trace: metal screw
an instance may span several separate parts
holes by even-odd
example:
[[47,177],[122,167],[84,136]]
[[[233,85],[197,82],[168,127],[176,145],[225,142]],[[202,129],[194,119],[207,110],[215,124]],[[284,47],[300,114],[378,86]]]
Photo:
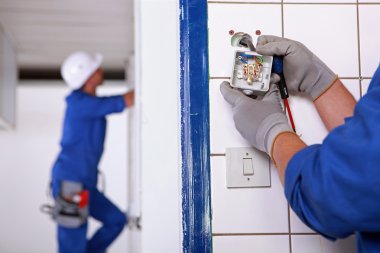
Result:
[[234,33],[234,30],[230,30],[229,33],[229,35],[232,35],[230,36],[234,35],[235,31]]

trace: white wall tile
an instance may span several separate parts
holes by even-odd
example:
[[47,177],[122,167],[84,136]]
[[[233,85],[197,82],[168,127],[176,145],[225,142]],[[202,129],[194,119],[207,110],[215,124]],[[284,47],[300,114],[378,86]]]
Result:
[[356,0],[284,0],[284,3],[356,3]]
[[213,236],[213,253],[250,253],[254,252],[271,253],[289,253],[289,237],[286,235],[273,235],[263,236]]
[[281,37],[281,5],[233,4],[209,4],[208,8],[209,44],[209,55],[210,77],[230,77],[232,70],[233,56],[236,49],[231,46],[230,42],[231,36],[228,34],[231,29],[237,32],[246,32],[252,35],[255,45],[257,37],[255,33],[256,30],[261,30],[262,34],[273,34]]
[[301,138],[307,145],[313,145],[311,144],[321,143],[327,134],[328,133],[312,101],[305,97],[297,96],[290,96],[289,101],[293,116],[297,133]]
[[211,153],[225,153],[226,147],[249,147],[250,145],[240,134],[236,129],[233,119],[232,108],[224,99],[219,89],[219,85],[224,80],[210,80],[209,94],[210,100],[210,133]]
[[[321,143],[325,137],[328,133],[312,101],[305,97],[293,95],[291,93],[289,100],[290,105],[295,123],[297,133],[306,144],[309,145],[319,143]],[[357,101],[360,97],[360,88],[358,80],[342,80],[343,83]]]
[[[209,7],[211,5],[220,5],[221,3],[224,4],[228,4],[251,3],[281,3],[281,0],[215,0],[208,0]],[[216,2],[218,3],[215,3]]]
[[379,47],[380,43],[380,27],[378,24],[379,21],[380,5],[359,5],[359,19],[361,51],[361,60],[362,76],[368,77],[372,77],[375,71],[379,65],[380,59],[380,51]]
[[356,7],[352,5],[284,5],[284,31],[285,37],[300,41],[304,44],[320,58],[335,72],[340,76],[351,76],[358,77],[358,57],[357,34],[356,11]]
[[290,215],[291,233],[316,233],[312,230],[301,221],[295,213],[291,209]]
[[219,156],[215,157],[211,157],[211,172],[212,210],[213,214],[212,227],[213,233],[271,233],[288,232],[288,215],[287,204],[283,190],[276,169],[271,168],[271,188],[255,188],[227,189],[226,184],[226,160],[224,156]]
[[356,80],[351,79],[347,79],[345,80],[341,80],[344,85],[354,97],[357,102],[360,98],[360,83],[358,79]]
[[380,3],[380,0],[358,0],[359,3]]
[[320,236],[316,235],[292,235],[292,253],[356,253],[355,239],[353,236],[348,238],[344,240],[338,240],[334,242],[327,240]]

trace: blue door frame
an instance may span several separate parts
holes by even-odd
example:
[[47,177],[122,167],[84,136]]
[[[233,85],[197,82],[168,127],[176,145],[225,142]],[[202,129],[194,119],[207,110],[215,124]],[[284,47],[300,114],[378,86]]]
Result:
[[209,108],[209,87],[208,54],[207,9],[207,1],[203,0],[180,0],[180,42],[181,68],[180,72],[181,76],[181,130],[182,174],[182,200],[183,252],[188,253],[212,253],[211,214],[210,173]]

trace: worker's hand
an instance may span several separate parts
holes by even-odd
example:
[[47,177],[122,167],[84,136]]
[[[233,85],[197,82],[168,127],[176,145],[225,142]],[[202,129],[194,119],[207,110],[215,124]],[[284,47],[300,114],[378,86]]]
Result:
[[231,87],[228,82],[224,81],[220,86],[221,92],[225,100],[233,107],[233,116],[236,128],[245,139],[253,146],[271,155],[272,145],[277,135],[283,132],[292,132],[285,114],[282,108],[279,92],[276,84],[271,84],[270,90],[261,99],[253,99],[248,97],[238,90]]
[[304,92],[310,96],[311,96],[314,101],[317,98],[334,83],[338,76],[331,70],[315,55],[307,48],[299,42],[279,37],[267,35],[263,35],[258,38],[256,50],[259,53],[263,55],[270,55],[283,56],[283,69],[288,89],[291,91]]
[[134,90],[132,90],[128,92],[123,95],[126,107],[130,107],[134,105]]

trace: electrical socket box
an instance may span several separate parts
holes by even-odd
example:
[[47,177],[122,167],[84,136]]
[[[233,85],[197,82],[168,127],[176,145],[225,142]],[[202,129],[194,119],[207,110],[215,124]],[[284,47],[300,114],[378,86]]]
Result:
[[226,174],[227,188],[266,187],[271,187],[270,160],[268,156],[264,153],[256,149],[250,148],[227,148],[226,151]]
[[233,69],[231,78],[230,82],[232,87],[240,89],[247,95],[252,95],[261,96],[265,94],[269,89],[270,83],[271,69],[273,60],[273,56],[263,56],[255,52],[251,51],[236,51],[234,56]]

